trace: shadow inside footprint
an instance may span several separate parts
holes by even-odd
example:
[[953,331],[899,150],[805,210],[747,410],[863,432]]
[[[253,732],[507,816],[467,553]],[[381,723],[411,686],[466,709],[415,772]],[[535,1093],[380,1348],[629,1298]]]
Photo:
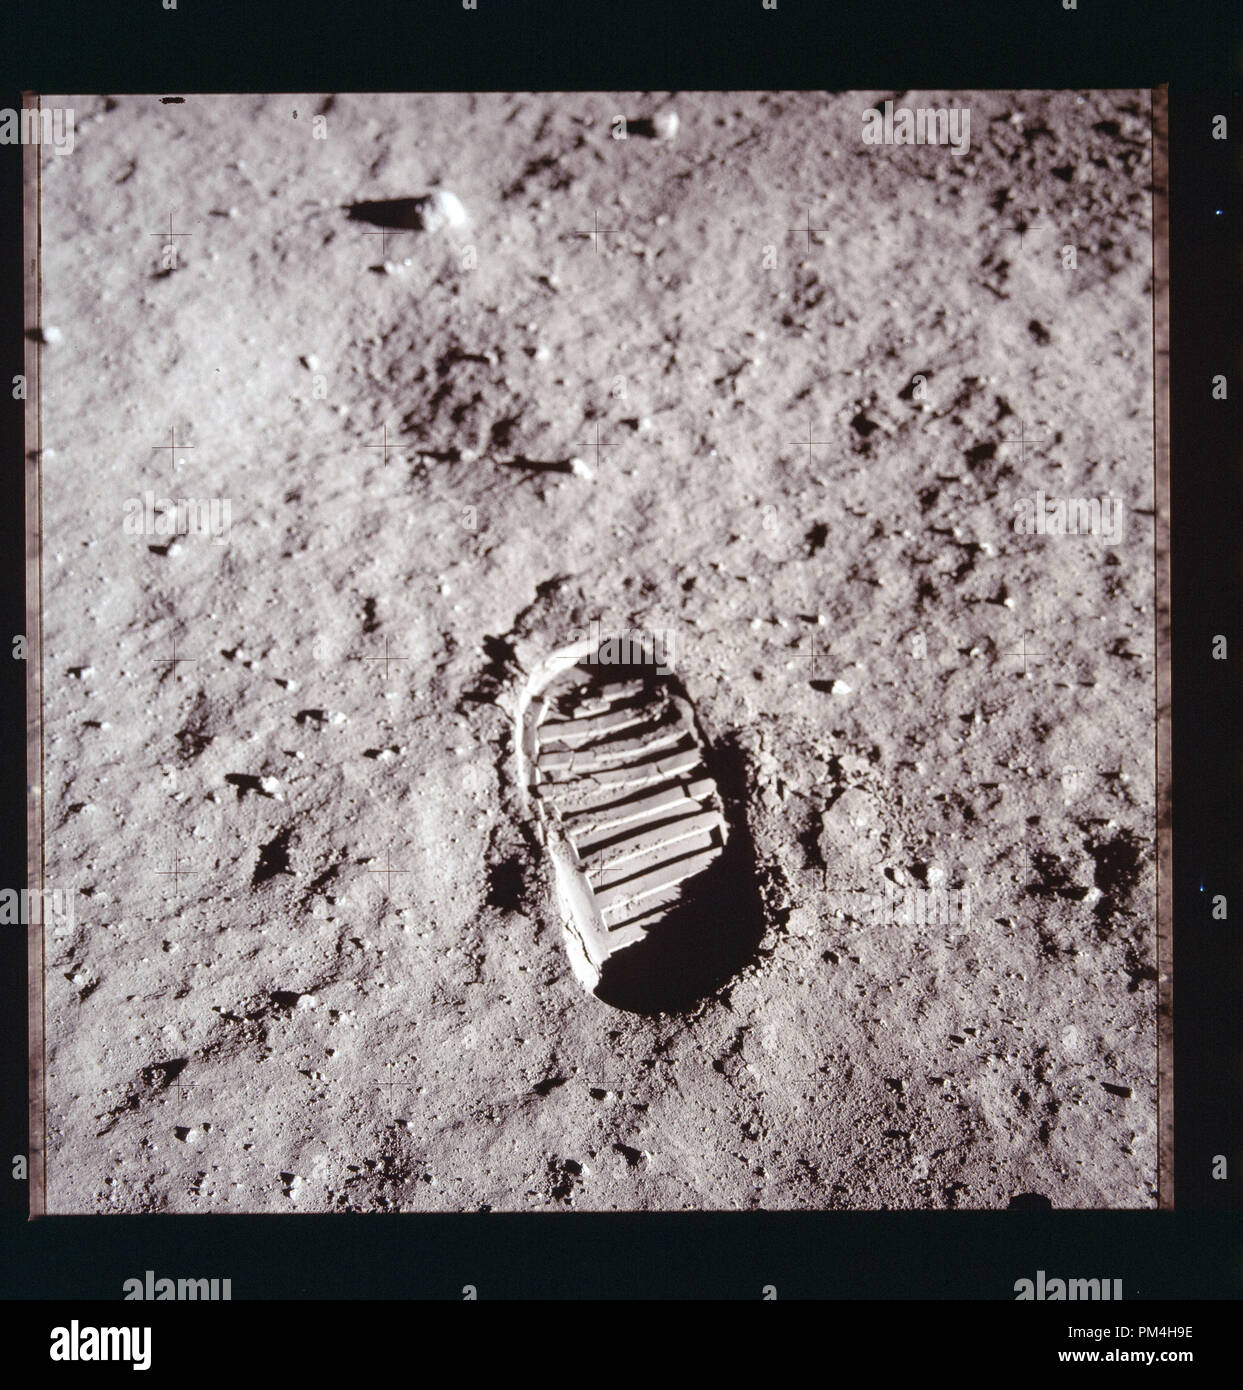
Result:
[[610,1006],[641,1014],[685,1012],[722,987],[754,957],[764,931],[764,914],[756,877],[753,851],[743,828],[735,825],[724,851],[704,873],[688,883],[685,897],[644,939],[608,958],[594,994]]

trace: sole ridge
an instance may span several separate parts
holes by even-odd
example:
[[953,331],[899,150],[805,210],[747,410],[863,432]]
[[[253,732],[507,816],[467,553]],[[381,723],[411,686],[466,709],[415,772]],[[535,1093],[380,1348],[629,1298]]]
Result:
[[719,825],[720,817],[713,809],[702,809],[697,812],[642,822],[622,837],[610,840],[586,852],[580,844],[575,847],[588,874],[597,873],[594,881],[598,887],[603,885],[616,867],[628,863],[654,847],[666,847],[680,843],[689,836],[708,833]]

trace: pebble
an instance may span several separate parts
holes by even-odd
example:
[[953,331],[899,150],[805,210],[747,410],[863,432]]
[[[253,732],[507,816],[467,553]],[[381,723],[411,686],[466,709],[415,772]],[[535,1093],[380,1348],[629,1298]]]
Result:
[[300,361],[304,368],[313,372],[318,371],[320,367],[320,361],[316,355],[312,354],[307,354],[300,357]]
[[855,829],[861,829],[875,822],[875,811],[868,794],[858,788],[848,788],[834,801],[832,807],[825,813],[824,820],[826,826],[840,827],[846,824]]
[[667,111],[658,114],[653,121],[653,128],[657,139],[670,142],[676,138],[680,123],[676,111]]
[[583,458],[575,457],[570,460],[570,470],[575,476],[584,478],[590,481],[594,480],[594,474],[589,464]]
[[434,232],[447,227],[454,230],[460,230],[469,226],[469,218],[463,205],[456,195],[443,188],[437,188],[431,190],[421,202],[420,210],[424,230]]
[[40,342],[46,345],[55,345],[63,341],[63,333],[59,328],[51,325],[44,325],[39,331],[39,338]]

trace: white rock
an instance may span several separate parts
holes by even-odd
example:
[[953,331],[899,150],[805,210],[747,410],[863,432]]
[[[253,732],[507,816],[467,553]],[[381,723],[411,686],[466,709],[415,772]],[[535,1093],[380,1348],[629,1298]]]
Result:
[[666,111],[657,115],[653,121],[653,127],[657,139],[671,141],[676,138],[680,122],[676,111]]
[[575,457],[570,460],[570,470],[576,476],[584,478],[590,481],[594,479],[594,474],[589,464],[583,458]]
[[469,224],[469,217],[462,203],[454,194],[443,188],[434,188],[422,199],[420,208],[424,229],[433,232],[447,227],[454,230],[465,229]]

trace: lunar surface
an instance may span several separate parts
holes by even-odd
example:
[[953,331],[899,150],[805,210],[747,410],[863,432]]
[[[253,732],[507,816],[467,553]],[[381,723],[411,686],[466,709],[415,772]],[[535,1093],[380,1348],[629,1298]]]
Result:
[[[1146,92],[189,96],[44,98],[76,111],[73,152],[41,151],[42,639],[46,885],[73,891],[74,912],[45,926],[47,1209],[59,1213],[1153,1207],[1156,1202],[1152,238],[1149,96]],[[531,811],[514,700],[547,655],[592,634],[644,634],[666,655],[727,836],[707,832],[739,878],[652,978],[688,988],[600,997],[574,971],[550,846]],[[967,140],[910,143],[951,127]]]

